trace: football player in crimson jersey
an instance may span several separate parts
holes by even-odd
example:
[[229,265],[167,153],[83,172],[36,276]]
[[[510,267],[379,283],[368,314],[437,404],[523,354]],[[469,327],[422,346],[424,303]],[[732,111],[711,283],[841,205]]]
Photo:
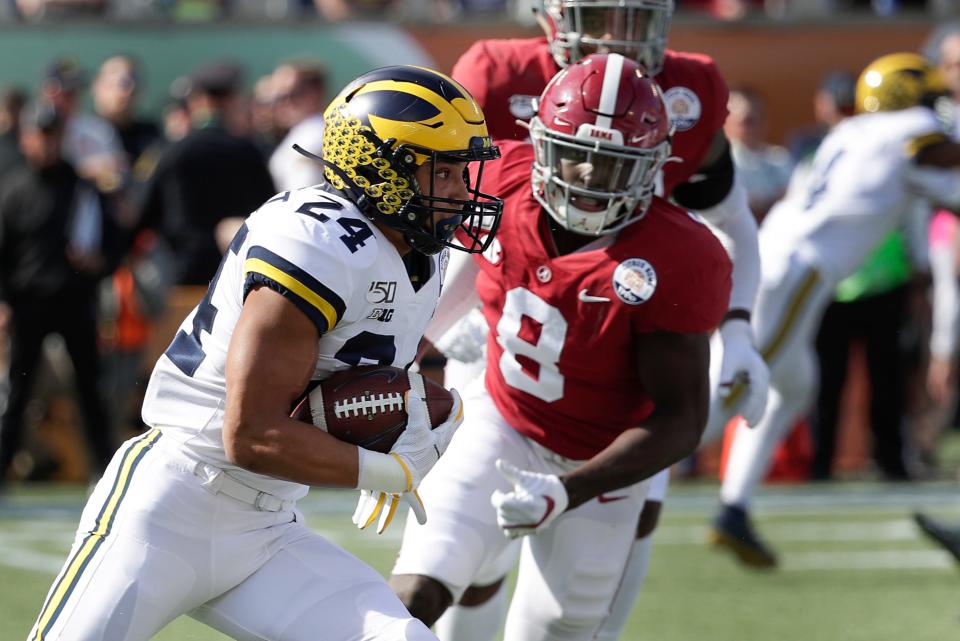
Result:
[[[731,264],[722,246],[708,229],[685,211],[653,195],[657,175],[669,155],[669,118],[659,88],[635,61],[616,54],[594,54],[561,72],[546,89],[530,129],[533,145],[516,141],[501,144],[502,160],[486,169],[484,187],[502,195],[505,203],[503,222],[491,249],[472,263],[472,276],[447,283],[430,334],[443,334],[465,298],[478,298],[490,330],[485,386],[470,398],[463,430],[420,489],[432,517],[424,528],[410,518],[391,583],[413,614],[429,625],[476,584],[492,596],[520,553],[520,537],[526,534],[517,587],[506,626],[506,641],[595,639],[623,577],[650,477],[696,449],[705,425],[709,401],[709,336],[728,310]],[[458,633],[457,641],[477,638],[489,625]]]
[[[757,229],[743,187],[736,182],[728,143],[722,128],[727,115],[728,88],[712,60],[705,55],[667,50],[666,39],[674,0],[629,0],[613,2],[598,0],[547,0],[541,19],[546,38],[478,40],[460,59],[451,73],[482,103],[494,139],[526,140],[529,131],[516,121],[531,118],[533,100],[559,70],[595,50],[614,51],[639,61],[653,73],[662,89],[674,128],[671,160],[663,166],[660,193],[697,212],[726,246],[734,263],[733,286],[728,313],[713,343],[713,393],[726,396],[751,426],[759,421],[765,408],[769,375],[765,363],[756,350],[750,321],[760,277]],[[625,579],[609,620],[609,639],[617,637],[643,583],[652,547],[652,537],[666,490],[668,471],[655,479],[637,529],[637,538]],[[448,357],[447,373],[457,375],[460,389],[483,365],[466,365],[461,362],[482,357],[482,337],[487,330],[478,314],[472,313],[443,338],[438,337],[437,345]],[[476,630],[476,621],[487,623],[490,619],[478,605],[470,609],[454,608],[446,618],[467,616],[460,629]],[[722,434],[722,422],[711,421],[704,440],[713,440]],[[731,393],[735,382],[750,383],[745,392]],[[474,602],[468,592],[466,602]]]

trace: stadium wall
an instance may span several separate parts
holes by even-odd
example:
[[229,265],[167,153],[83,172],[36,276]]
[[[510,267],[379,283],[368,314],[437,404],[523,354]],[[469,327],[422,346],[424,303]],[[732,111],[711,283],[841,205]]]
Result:
[[[303,55],[315,56],[330,64],[332,92],[367,69],[381,65],[403,63],[433,65],[448,72],[461,53],[477,39],[499,37],[529,37],[539,32],[513,24],[487,23],[415,27],[381,23],[311,24],[214,24],[210,25],[93,23],[6,27],[0,28],[0,59],[18,62],[0,66],[0,86],[13,82],[31,89],[47,63],[56,55],[72,55],[90,72],[106,57],[119,51],[138,54],[145,68],[146,90],[142,104],[146,111],[157,114],[165,102],[170,82],[203,61],[216,58],[232,58],[247,64],[249,82],[272,69],[280,59]],[[731,85],[750,85],[770,101],[770,138],[782,142],[788,131],[811,121],[812,96],[818,80],[826,71],[841,68],[857,71],[875,57],[896,50],[915,50],[921,47],[936,24],[931,21],[877,21],[785,24],[766,21],[734,24],[677,19],[670,35],[671,48],[707,53],[715,58]]]

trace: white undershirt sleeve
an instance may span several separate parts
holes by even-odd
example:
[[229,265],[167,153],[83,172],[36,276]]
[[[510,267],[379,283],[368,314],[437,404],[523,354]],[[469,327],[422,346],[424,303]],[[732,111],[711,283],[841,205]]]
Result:
[[736,178],[731,190],[721,202],[711,208],[697,211],[711,230],[716,235],[727,252],[733,264],[731,293],[729,305],[730,309],[740,308],[752,311],[754,306],[760,279],[760,261],[757,236],[757,225],[749,206],[746,190]]
[[459,250],[450,250],[450,256],[437,309],[425,332],[425,337],[435,345],[445,333],[473,309],[479,307],[481,303],[476,291],[476,279],[479,272],[479,267],[471,255]]

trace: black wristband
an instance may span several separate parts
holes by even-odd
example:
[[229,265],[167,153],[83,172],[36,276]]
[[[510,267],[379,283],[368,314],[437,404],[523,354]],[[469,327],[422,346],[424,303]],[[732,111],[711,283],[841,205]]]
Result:
[[732,320],[743,320],[750,324],[751,318],[751,313],[749,310],[742,308],[730,308],[722,319],[720,324],[721,326],[726,322]]

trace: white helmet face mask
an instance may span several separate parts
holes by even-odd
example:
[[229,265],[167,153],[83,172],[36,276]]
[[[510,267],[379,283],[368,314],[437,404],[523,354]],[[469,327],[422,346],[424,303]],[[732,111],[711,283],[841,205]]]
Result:
[[562,67],[574,62],[591,53],[600,52],[614,52],[640,63],[654,76],[660,72],[663,62],[670,20],[673,12],[673,0],[546,0],[545,9],[555,32],[551,37],[551,49],[556,60]]
[[657,174],[670,153],[670,143],[666,140],[650,149],[624,147],[621,132],[613,128],[604,133],[610,138],[610,145],[605,145],[593,138],[597,133],[597,126],[583,124],[575,137],[547,129],[537,117],[531,124],[531,135],[535,150],[535,160],[532,182],[534,196],[553,219],[564,228],[579,234],[600,236],[615,233],[639,219],[647,209],[654,193]]

